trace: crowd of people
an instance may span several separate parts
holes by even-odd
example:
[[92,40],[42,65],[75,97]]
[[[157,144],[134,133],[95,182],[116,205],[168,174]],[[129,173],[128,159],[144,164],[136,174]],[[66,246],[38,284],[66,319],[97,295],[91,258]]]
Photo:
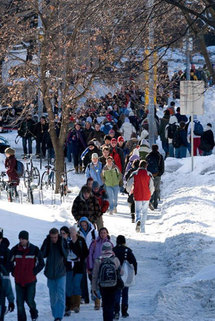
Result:
[[[126,244],[126,240],[123,235],[119,235],[116,239],[116,246],[114,246],[107,228],[103,227],[97,231],[94,225],[89,221],[87,217],[82,217],[77,224],[70,227],[62,226],[59,232],[57,228],[52,228],[42,244],[40,249],[29,241],[29,234],[26,230],[20,231],[18,236],[19,242],[9,250],[10,241],[3,234],[3,228],[0,229],[0,320],[3,321],[6,310],[6,298],[8,301],[8,311],[13,312],[15,308],[14,299],[15,301],[10,279],[10,272],[14,278],[15,284],[17,315],[17,321],[26,321],[27,319],[25,308],[25,302],[28,305],[32,321],[38,320],[38,311],[35,299],[37,276],[45,266],[44,273],[47,279],[50,301],[50,305],[54,321],[59,321],[66,317],[70,316],[72,312],[79,313],[81,302],[90,303],[90,296],[94,302],[94,310],[100,310],[102,300],[103,318],[104,321],[111,321],[114,319],[119,319],[120,311],[123,318],[128,317],[129,287],[128,281],[123,282],[122,277],[125,269],[123,264],[128,264],[132,267],[134,276],[137,272],[137,261],[132,251]],[[90,283],[91,290],[87,287]]]

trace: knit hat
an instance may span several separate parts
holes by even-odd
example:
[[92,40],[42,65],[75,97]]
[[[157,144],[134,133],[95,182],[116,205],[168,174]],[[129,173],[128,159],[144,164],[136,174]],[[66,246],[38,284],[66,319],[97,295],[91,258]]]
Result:
[[126,240],[124,236],[122,235],[118,235],[117,239],[116,240],[117,245],[121,245],[126,243]]
[[100,187],[99,183],[96,181],[94,181],[92,185],[92,189],[95,189]]
[[92,159],[96,159],[94,158],[98,159],[98,154],[97,153],[93,153],[91,157]]
[[91,140],[88,144],[88,146],[95,146],[94,142],[92,141]]
[[105,242],[102,247],[102,251],[111,251],[112,250],[112,246],[110,242]]
[[0,238],[3,238],[3,228],[0,227]]
[[111,141],[112,144],[113,142],[116,143],[117,143],[117,142],[116,138],[112,138]]
[[64,226],[60,228],[60,232],[63,231],[67,234],[71,233],[69,232],[69,228],[66,226]]
[[119,142],[124,142],[124,140],[123,136],[119,136],[117,140],[119,144]]
[[26,231],[24,230],[20,232],[18,238],[21,239],[29,240],[29,233]]
[[211,123],[207,123],[207,126],[212,128],[212,124]]
[[112,129],[110,129],[109,132],[109,134],[115,134],[115,131]]

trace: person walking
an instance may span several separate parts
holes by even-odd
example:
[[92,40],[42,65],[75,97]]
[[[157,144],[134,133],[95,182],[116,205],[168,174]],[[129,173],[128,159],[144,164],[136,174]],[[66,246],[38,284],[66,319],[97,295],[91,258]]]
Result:
[[70,235],[69,252],[67,258],[67,264],[66,287],[67,307],[65,315],[68,316],[71,314],[71,310],[75,310],[73,311],[77,314],[80,310],[81,292],[81,283],[85,267],[86,269],[85,260],[89,253],[89,251],[84,238],[79,235],[78,236],[76,224],[70,228]]
[[164,161],[163,156],[159,153],[157,144],[153,144],[155,145],[152,145],[152,152],[151,152],[146,156],[146,160],[148,164],[147,166],[147,170],[153,175],[154,180],[154,187],[155,189],[150,201],[154,209],[157,209],[158,205],[158,200],[160,197],[160,190],[161,176],[163,175],[164,171]]
[[119,184],[121,180],[122,175],[119,169],[113,162],[113,157],[108,155],[106,163],[102,171],[102,177],[108,194],[109,206],[110,214],[116,213],[117,211],[118,194],[119,188]]
[[43,115],[40,119],[40,121],[35,125],[34,130],[34,134],[36,138],[36,157],[39,158],[40,158],[41,155],[44,159],[46,155],[46,147],[48,131],[48,127],[49,127],[45,117]]
[[[96,296],[98,296],[98,292],[100,292],[102,297],[103,321],[113,321],[114,313],[114,309],[115,297],[117,289],[117,274],[120,273],[120,261],[115,255],[109,242],[105,242],[102,246],[102,250],[101,257],[97,258],[94,265],[92,276],[92,293]],[[107,261],[109,268],[104,268]]]
[[10,261],[12,265],[12,274],[15,279],[15,284],[17,307],[18,321],[26,321],[27,319],[24,304],[26,302],[30,309],[30,314],[33,321],[37,320],[38,316],[38,311],[36,307],[35,297],[36,291],[36,275],[43,269],[44,265],[44,261],[41,252],[38,247],[34,245],[29,242],[29,233],[24,230],[18,234],[19,243],[11,249],[10,256]]
[[87,178],[92,177],[94,181],[97,181],[101,187],[103,184],[103,183],[101,175],[102,171],[102,167],[103,167],[101,162],[99,161],[99,157],[97,153],[93,153],[91,157],[91,162],[86,166],[86,170],[85,173]]
[[132,173],[131,178],[130,178],[127,185],[127,190],[132,190],[133,188],[133,196],[135,201],[136,219],[136,231],[139,232],[145,232],[145,222],[146,222],[149,203],[150,198],[154,191],[154,187],[153,178],[151,173],[147,171],[147,163],[145,160],[141,160],[143,161],[140,161],[138,170]]
[[9,265],[9,260],[10,252],[9,247],[10,243],[8,239],[7,238],[3,236],[3,228],[0,228],[0,265],[2,265],[9,273],[10,268]]
[[11,283],[8,271],[4,268],[4,266],[0,264],[0,321],[4,321],[4,317],[6,309],[5,303],[5,299],[6,297],[9,303],[8,308],[9,313],[10,312],[13,312],[15,307],[14,302],[14,295],[12,289]]
[[34,129],[35,123],[32,118],[31,114],[28,114],[27,116],[21,124],[18,130],[18,135],[22,137],[23,153],[24,153],[23,158],[27,158],[26,157],[31,155],[32,153],[32,140],[34,136]]
[[[126,240],[124,236],[122,235],[118,235],[116,241],[116,245],[113,249],[113,251],[120,262],[120,265],[123,266],[124,261],[128,261],[131,265],[133,265],[135,276],[137,273],[137,262],[135,257],[132,251],[126,244]],[[125,318],[129,316],[128,312],[128,296],[129,288],[128,286],[124,286],[124,287],[121,291],[119,288],[116,292],[115,296],[114,313],[114,319],[119,319],[120,309],[120,300],[122,297],[121,310],[121,316]]]
[[[5,157],[6,155],[5,163],[5,167],[7,170],[6,172],[8,176],[8,182],[13,186],[14,186],[16,197],[18,197],[17,186],[18,186],[20,181],[19,177],[17,173],[17,161],[15,155],[15,150],[9,147],[5,149]],[[12,201],[9,197],[8,201]]]
[[214,136],[212,129],[212,124],[208,122],[204,132],[203,133],[201,137],[200,145],[199,148],[200,148],[202,152],[202,156],[208,156],[212,154],[213,149],[215,145]]
[[66,267],[65,263],[68,255],[67,244],[66,240],[60,236],[58,231],[56,228],[52,228],[43,243],[41,249],[44,258],[46,258],[46,262],[45,269],[44,273],[48,280],[47,284],[49,289],[50,302],[51,306],[52,314],[54,318],[54,321],[61,321],[64,315],[65,308],[66,288]]

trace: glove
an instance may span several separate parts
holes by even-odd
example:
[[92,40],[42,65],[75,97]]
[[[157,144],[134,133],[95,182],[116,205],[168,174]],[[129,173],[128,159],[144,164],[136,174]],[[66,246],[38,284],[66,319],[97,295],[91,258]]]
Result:
[[13,302],[10,302],[8,308],[9,312],[13,312],[15,308],[15,306]]

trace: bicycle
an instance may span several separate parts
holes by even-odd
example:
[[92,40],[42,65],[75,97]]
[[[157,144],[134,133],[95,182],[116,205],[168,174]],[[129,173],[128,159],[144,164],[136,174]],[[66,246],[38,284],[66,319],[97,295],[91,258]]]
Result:
[[30,156],[29,160],[30,161],[26,163],[26,170],[24,172],[24,176],[23,174],[24,180],[24,186],[27,188],[29,184],[29,179],[30,181],[30,182],[36,184],[34,185],[39,186],[40,184],[40,173],[37,167],[36,168],[33,164],[32,156]]
[[65,197],[69,192],[70,194],[70,191],[68,189],[68,180],[67,175],[70,171],[71,172],[75,170],[73,169],[66,171],[66,163],[65,166],[65,171],[62,173],[61,174],[60,192],[60,197],[61,203],[62,203]]
[[6,188],[6,181],[4,179],[5,175],[6,177],[6,172],[1,172],[0,175],[0,194],[1,196],[1,192],[5,190]]
[[53,167],[49,165],[47,165],[46,167],[45,165],[46,171],[44,171],[41,178],[40,188],[42,191],[43,187],[45,187],[47,190],[50,186],[53,191],[55,188],[55,171]]
[[5,188],[7,193],[7,197],[9,202],[13,202],[15,199],[19,198],[19,195],[16,188],[17,187],[16,183],[18,182],[15,181],[9,181],[11,182],[6,182],[6,184]]

